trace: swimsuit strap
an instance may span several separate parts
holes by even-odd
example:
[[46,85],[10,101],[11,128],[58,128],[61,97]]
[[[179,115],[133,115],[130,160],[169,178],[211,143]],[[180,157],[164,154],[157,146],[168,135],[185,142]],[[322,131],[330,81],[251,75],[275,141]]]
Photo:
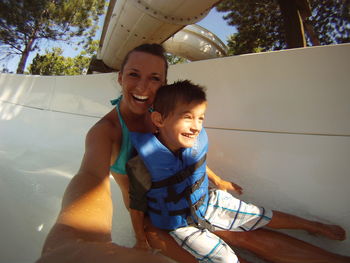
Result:
[[122,141],[118,157],[114,164],[110,167],[112,171],[113,171],[120,174],[127,174],[126,169],[125,167],[127,162],[130,158],[132,151],[132,147],[129,135],[129,131],[121,115],[120,110],[120,102],[122,98],[122,95],[118,98],[113,100],[111,100],[111,104],[116,106],[116,108],[118,116],[122,131]]
[[[121,115],[120,110],[120,104],[122,97],[122,95],[116,99],[114,99],[110,101],[112,105],[115,105],[116,107],[117,112],[120,124],[121,124],[122,130],[123,132],[125,128],[126,129],[128,130],[128,129]],[[124,132],[123,134],[123,139],[124,139]],[[125,140],[123,140],[121,140],[123,141]]]

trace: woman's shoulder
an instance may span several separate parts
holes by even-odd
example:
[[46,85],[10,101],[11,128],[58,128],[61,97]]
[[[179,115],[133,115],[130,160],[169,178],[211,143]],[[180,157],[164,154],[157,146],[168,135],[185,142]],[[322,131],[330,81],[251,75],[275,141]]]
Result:
[[102,136],[111,139],[112,141],[116,140],[120,140],[119,139],[121,135],[121,127],[119,122],[118,117],[114,109],[101,118],[96,124],[91,127],[87,135],[87,136],[98,137],[100,138]]

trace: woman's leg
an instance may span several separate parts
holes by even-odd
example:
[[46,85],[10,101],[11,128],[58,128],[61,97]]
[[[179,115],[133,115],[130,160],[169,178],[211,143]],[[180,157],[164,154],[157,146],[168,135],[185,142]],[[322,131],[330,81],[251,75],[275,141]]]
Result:
[[159,229],[153,226],[148,218],[149,217],[145,217],[145,232],[147,236],[147,239],[151,247],[156,250],[160,250],[163,254],[179,262],[188,263],[197,263],[197,260],[188,252],[180,247],[172,237],[165,231]]
[[216,231],[215,234],[223,239],[227,243],[234,247],[239,247],[250,251],[259,257],[273,263],[293,263],[297,262],[308,263],[350,263],[350,257],[343,256],[329,252],[323,249],[284,234],[265,229],[259,229],[253,231],[243,232]]
[[312,234],[322,235],[323,236],[333,240],[345,240],[346,236],[344,229],[339,226],[335,225],[325,224],[318,222],[309,220],[292,215],[278,211],[273,211],[273,215],[271,220],[266,226],[276,229],[299,229],[304,230]]

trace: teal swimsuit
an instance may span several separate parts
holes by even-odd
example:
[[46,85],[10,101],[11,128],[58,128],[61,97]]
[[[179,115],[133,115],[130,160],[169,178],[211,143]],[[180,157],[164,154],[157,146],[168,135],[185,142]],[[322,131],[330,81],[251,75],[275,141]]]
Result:
[[131,157],[133,151],[133,147],[130,140],[129,135],[129,131],[120,113],[120,109],[119,109],[122,96],[118,97],[120,98],[111,101],[112,105],[116,105],[116,109],[118,114],[119,120],[122,130],[122,141],[118,157],[114,164],[110,167],[110,170],[116,173],[121,174],[127,174],[126,169],[126,164],[127,162]]

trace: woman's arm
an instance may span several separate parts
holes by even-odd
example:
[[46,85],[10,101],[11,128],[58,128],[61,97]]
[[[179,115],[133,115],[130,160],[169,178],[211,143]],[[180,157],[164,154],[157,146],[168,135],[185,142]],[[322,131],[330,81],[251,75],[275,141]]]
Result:
[[112,205],[109,176],[109,168],[112,143],[111,138],[108,133],[108,123],[98,122],[88,133],[86,139],[85,152],[79,172],[73,178],[69,184],[64,194],[61,209],[56,222],[50,232],[45,242],[43,250],[43,254],[70,242],[82,241],[103,242],[111,242],[112,216]]

